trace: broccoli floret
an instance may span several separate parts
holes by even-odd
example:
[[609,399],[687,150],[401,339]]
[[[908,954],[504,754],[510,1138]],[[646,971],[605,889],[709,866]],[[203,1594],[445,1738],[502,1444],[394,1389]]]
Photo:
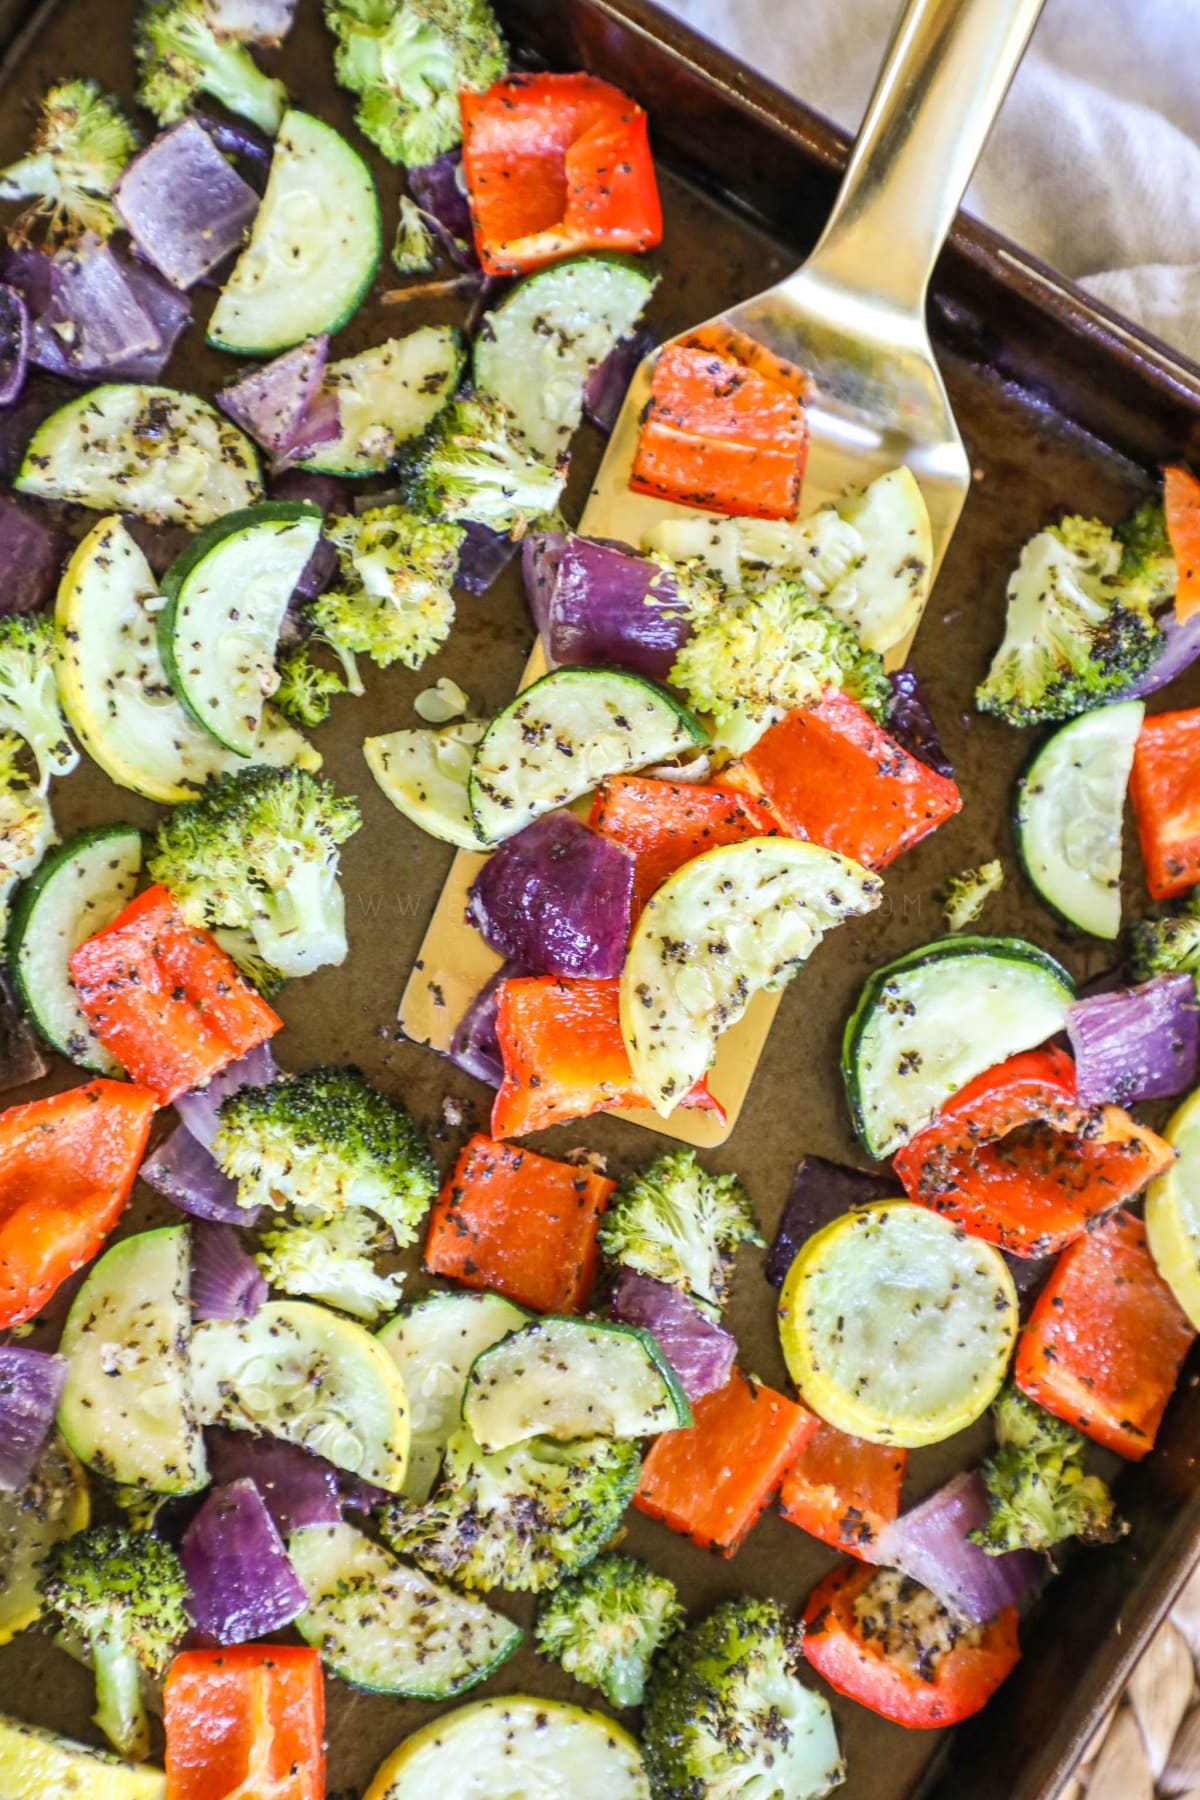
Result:
[[1000,889],[1004,881],[1003,864],[998,860],[992,860],[975,869],[968,869],[949,877],[943,887],[941,895],[942,908],[951,931],[957,931],[978,919],[991,895]]
[[[147,865],[153,879],[169,889],[191,925],[249,934],[261,960],[282,977],[302,976],[325,964],[341,964],[347,952],[343,897],[338,880],[340,847],[362,823],[355,800],[337,795],[330,782],[298,768],[254,767],[210,781],[195,799],[175,807],[159,827]],[[225,939],[233,954],[238,939]]]
[[776,707],[788,710],[816,705],[826,687],[842,688],[879,722],[884,718],[891,695],[879,654],[864,649],[852,627],[841,621],[798,580],[779,580],[743,601],[691,609],[692,632],[678,654],[669,679],[687,694],[693,705],[723,726],[739,711],[753,720]]
[[324,722],[329,714],[333,697],[347,690],[347,683],[337,671],[323,668],[314,662],[307,644],[299,644],[283,654],[278,661],[279,685],[273,696],[275,706],[294,724],[312,727]]
[[640,1453],[634,1441],[596,1436],[567,1442],[538,1437],[486,1456],[466,1429],[459,1429],[448,1441],[440,1486],[417,1508],[397,1500],[379,1515],[384,1537],[399,1554],[409,1556],[428,1572],[472,1588],[540,1592],[587,1565],[615,1535],[640,1475]]
[[244,1088],[223,1102],[212,1153],[225,1173],[237,1181],[239,1202],[247,1208],[262,1204],[277,1210],[301,1208],[306,1218],[331,1219],[349,1207],[365,1209],[383,1220],[399,1246],[412,1241],[421,1216],[437,1191],[437,1170],[429,1150],[407,1110],[372,1087],[356,1068],[326,1067],[279,1079],[261,1088]]
[[328,1219],[284,1226],[261,1234],[254,1256],[262,1273],[271,1286],[288,1294],[307,1296],[373,1324],[383,1315],[397,1310],[404,1273],[378,1274],[373,1258],[387,1240],[376,1219],[359,1207],[350,1207]]
[[326,0],[326,19],[336,38],[335,66],[338,82],[361,97],[356,116],[361,129],[389,160],[413,167],[426,165],[461,142],[460,89],[486,90],[507,68],[507,53],[499,28],[487,0]]
[[364,653],[383,669],[398,661],[415,671],[446,641],[456,613],[451,590],[464,531],[460,525],[422,517],[397,506],[384,506],[329,521],[325,533],[338,555],[343,586],[325,593],[309,605],[309,615],[321,637],[335,649],[346,666],[351,690],[361,691],[353,658]]
[[24,740],[15,733],[0,730],[0,934],[6,929],[11,896],[17,883],[32,874],[57,836],[48,800],[30,781],[23,768]]
[[53,619],[45,613],[15,615],[0,619],[0,730],[15,733],[29,745],[38,765],[38,791],[44,793],[52,776],[65,776],[79,764],[79,752],[69,737],[60,702],[56,679],[56,640]]
[[1123,552],[1114,533],[1099,521],[1072,516],[1030,539],[1008,584],[1005,635],[983,683],[975,690],[978,708],[1018,726],[1068,718],[1097,706],[1124,689],[1148,668],[1161,646],[1161,634],[1151,618],[1136,580],[1126,589],[1118,578]]
[[647,1167],[624,1178],[600,1224],[598,1242],[604,1257],[683,1290],[700,1303],[718,1311],[725,1303],[734,1254],[739,1243],[764,1245],[748,1194],[735,1174],[711,1174],[698,1164],[694,1150],[683,1148],[663,1153]]
[[45,95],[29,153],[0,172],[0,199],[34,201],[15,223],[14,237],[27,236],[38,222],[44,222],[48,239],[55,244],[89,233],[106,240],[120,224],[111,196],[114,184],[137,147],[137,134],[116,100],[92,80],[74,80],[52,86]]
[[1200,890],[1195,890],[1186,900],[1181,911],[1163,917],[1142,919],[1133,924],[1130,935],[1130,962],[1133,975],[1138,982],[1166,974],[1191,973],[1200,985]]
[[231,111],[245,117],[271,136],[278,131],[288,99],[285,85],[261,72],[244,43],[215,32],[202,0],[147,0],[139,15],[134,46],[139,67],[138,98],[163,126],[182,119],[202,91],[216,98]]
[[57,1543],[48,1554],[40,1585],[46,1608],[57,1615],[69,1635],[86,1645],[94,1669],[98,1707],[94,1720],[114,1747],[127,1757],[143,1758],[149,1750],[148,1721],[140,1690],[141,1673],[161,1679],[179,1641],[191,1626],[186,1607],[188,1587],[182,1566],[173,1548],[148,1532],[114,1525],[92,1527]]
[[1127,1529],[1116,1517],[1113,1500],[1104,1482],[1084,1469],[1087,1440],[1076,1428],[1045,1411],[1010,1382],[992,1407],[998,1449],[980,1469],[992,1510],[986,1523],[970,1533],[972,1540],[994,1555],[1022,1548],[1046,1552],[1073,1536],[1087,1542],[1112,1542]]
[[1153,498],[1143,501],[1115,530],[1122,552],[1117,578],[1125,604],[1136,602],[1142,609],[1152,611],[1174,598],[1177,581],[1177,569],[1167,529],[1164,509],[1160,499]]
[[461,396],[441,411],[421,445],[412,454],[406,473],[407,498],[418,510],[434,518],[478,522],[494,530],[518,536],[557,507],[565,481],[565,464],[551,468],[537,457],[503,404],[489,395]]
[[702,1621],[674,1638],[654,1662],[643,1723],[643,1753],[655,1800],[713,1800],[761,1794],[775,1800],[819,1800],[845,1777],[828,1702],[798,1679],[799,1635],[776,1601],[747,1597],[722,1603]]
[[402,276],[430,272],[435,268],[434,236],[422,211],[408,195],[400,199],[398,226],[391,254],[393,265]]
[[633,1557],[617,1553],[602,1554],[581,1573],[563,1581],[539,1606],[534,1631],[537,1648],[578,1680],[599,1689],[614,1707],[641,1705],[651,1658],[681,1624],[685,1615],[674,1584]]

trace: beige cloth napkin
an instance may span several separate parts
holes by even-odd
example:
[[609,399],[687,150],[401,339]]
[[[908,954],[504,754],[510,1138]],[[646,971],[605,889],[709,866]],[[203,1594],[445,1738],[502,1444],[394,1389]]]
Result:
[[[972,211],[1200,363],[1200,0],[1049,0],[984,156],[966,203]],[[668,8],[850,130],[858,124],[899,0],[661,0]]]

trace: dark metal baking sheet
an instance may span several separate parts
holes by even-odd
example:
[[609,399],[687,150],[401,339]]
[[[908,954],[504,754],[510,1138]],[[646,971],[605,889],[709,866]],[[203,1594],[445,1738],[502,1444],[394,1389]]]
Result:
[[[743,1173],[770,1230],[800,1154],[855,1155],[835,1073],[841,1024],[868,969],[942,929],[935,893],[947,874],[999,852],[1013,877],[987,915],[987,928],[1025,934],[1057,951],[1080,976],[1098,972],[1110,953],[1063,932],[1016,874],[1007,821],[1009,794],[1028,740],[971,713],[970,694],[998,635],[1005,578],[1024,539],[1059,507],[1119,516],[1165,457],[1200,454],[1200,376],[983,228],[963,220],[939,268],[933,305],[936,338],[977,478],[914,651],[967,794],[965,812],[889,871],[883,911],[834,935],[788,991],[739,1128],[711,1162]],[[640,0],[500,0],[499,11],[522,54],[612,77],[650,108],[668,218],[654,318],[669,333],[776,279],[812,244],[832,196],[845,141],[834,129]],[[1118,1498],[1134,1529],[1118,1548],[1081,1553],[1023,1628],[1024,1663],[977,1723],[954,1738],[904,1732],[835,1697],[850,1772],[844,1800],[1050,1800],[1200,1547],[1200,1393],[1190,1364],[1152,1457],[1121,1475]],[[364,735],[412,723],[411,700],[437,674],[451,675],[486,709],[512,692],[532,637],[513,570],[489,596],[463,599],[451,644],[425,672],[375,676],[364,701],[342,701],[316,739],[339,786],[360,796],[366,825],[343,855],[352,953],[346,965],[293,985],[280,1001],[287,1027],[276,1045],[284,1067],[350,1059],[408,1102],[433,1133],[443,1169],[471,1124],[486,1124],[488,1095],[429,1052],[395,1039],[395,1008],[451,853],[405,824],[376,791],[360,756]],[[55,75],[89,72],[128,95],[132,0],[59,0],[22,28],[2,78],[0,161],[25,143],[29,101]],[[772,1592],[794,1607],[832,1562],[832,1554],[769,1512],[733,1560],[713,1559],[634,1513],[626,1541],[676,1578],[694,1610],[743,1590]],[[33,1720],[91,1738],[89,1678],[45,1638],[31,1633],[0,1651],[0,1706]],[[382,1756],[434,1709],[353,1692],[331,1681],[329,1792],[362,1792]],[[315,0],[301,0],[300,24],[278,63],[298,102],[351,129],[349,100],[331,85],[329,47]],[[756,1254],[742,1255],[732,1311],[746,1369],[783,1384],[769,1289]],[[156,809],[121,793],[88,764],[53,796],[61,831],[124,817],[148,824]],[[585,1142],[620,1172],[648,1155],[645,1132],[615,1120],[593,1120],[546,1135],[551,1154]],[[906,1500],[912,1502],[981,1450],[982,1429],[912,1457]],[[526,1688],[588,1701],[589,1694],[525,1650],[478,1693]],[[436,307],[384,308],[372,300],[336,345],[339,354],[437,315]],[[169,377],[209,395],[233,367],[189,332]],[[571,493],[580,501],[600,443],[585,432],[578,442]],[[140,1189],[123,1230],[163,1217],[162,1206]],[[1191,678],[1156,705],[1200,704],[1200,681]],[[53,1344],[67,1297],[60,1295],[34,1340]],[[1143,898],[1133,843],[1126,856],[1129,909]],[[391,220],[398,182],[372,155]],[[78,1078],[62,1064],[41,1085],[46,1092]],[[530,1605],[506,1596],[499,1605],[527,1623]],[[0,4],[0,26],[12,26],[21,8]],[[424,1286],[414,1256],[409,1295]]]

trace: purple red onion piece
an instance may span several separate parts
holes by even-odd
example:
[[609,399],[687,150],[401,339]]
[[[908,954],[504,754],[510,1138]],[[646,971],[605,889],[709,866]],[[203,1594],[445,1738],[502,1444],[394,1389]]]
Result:
[[1195,1086],[1200,1059],[1200,1017],[1194,978],[1186,973],[1161,975],[1138,986],[1095,994],[1071,1004],[1067,1013],[1067,1031],[1075,1061],[1077,1094],[1082,1105],[1092,1107],[1109,1101],[1125,1107],[1143,1100],[1175,1096]]
[[1182,623],[1176,616],[1172,607],[1155,617],[1162,636],[1162,642],[1156,657],[1144,674],[1116,697],[1124,698],[1144,698],[1160,690],[1188,668],[1200,655],[1200,612],[1194,612]]
[[642,325],[615,346],[605,359],[595,367],[586,381],[583,394],[583,406],[586,417],[601,430],[609,434],[615,425],[631,380],[642,360],[658,344],[657,334],[650,325]]
[[341,1516],[339,1473],[326,1459],[277,1438],[213,1427],[206,1435],[209,1469],[214,1483],[227,1484],[245,1479],[253,1482],[285,1543],[292,1531],[310,1525],[339,1523]]
[[257,193],[229,163],[199,120],[188,116],[154,138],[125,168],[112,194],[118,212],[138,251],[177,289],[188,289],[215,269],[242,244],[260,205]]
[[211,1147],[217,1131],[219,1107],[224,1100],[245,1087],[262,1087],[275,1080],[280,1073],[268,1041],[255,1047],[215,1075],[205,1087],[186,1092],[175,1100],[176,1112],[193,1137],[207,1148]]
[[298,0],[205,0],[205,11],[213,27],[220,36],[248,43],[278,45],[292,28]]
[[329,338],[326,334],[309,338],[216,394],[216,404],[267,451],[283,452],[294,442],[320,389],[328,357]]
[[459,267],[471,272],[480,271],[480,263],[476,252],[469,204],[460,178],[461,154],[455,149],[444,153],[431,164],[407,169],[407,182],[410,193],[436,233],[447,254]]
[[50,1434],[69,1367],[64,1357],[16,1344],[0,1344],[0,1489],[16,1493],[27,1484]]
[[692,629],[672,574],[625,547],[569,534],[560,548],[549,539],[530,554],[526,566],[531,607],[551,664],[619,666],[665,682],[681,647]]
[[478,522],[468,520],[460,549],[455,585],[474,595],[484,594],[517,553],[519,546],[508,534],[499,533]]
[[466,913],[490,947],[506,959],[519,962],[533,972],[572,977],[617,978],[623,966],[632,921],[633,857],[625,847],[598,833],[567,811],[545,814],[501,844],[485,862],[470,891]]
[[67,540],[42,517],[25,509],[13,499],[0,494],[0,616],[34,611],[44,606],[54,593],[69,546]]
[[287,1556],[283,1540],[255,1483],[246,1478],[213,1488],[184,1532],[179,1552],[191,1593],[190,1608],[197,1629],[219,1645],[249,1642],[290,1624],[307,1606],[307,1595]]
[[923,685],[912,670],[904,668],[890,672],[888,679],[893,692],[887,722],[887,729],[892,738],[911,754],[936,772],[950,779],[954,779],[954,769],[943,749],[938,731],[931,714]]
[[1031,1551],[1010,1551],[993,1557],[969,1539],[968,1533],[986,1522],[990,1509],[983,1481],[976,1470],[957,1476],[943,1488],[884,1528],[871,1546],[868,1560],[878,1565],[896,1568],[934,1593],[944,1604],[981,1624],[993,1618],[1005,1608],[1022,1600],[1045,1571],[1044,1561]]
[[504,1076],[503,1062],[496,1032],[499,987],[505,981],[532,973],[526,966],[509,961],[496,970],[470,1003],[454,1031],[447,1054],[450,1060],[467,1074],[493,1087],[499,1087]]
[[788,1197],[764,1270],[768,1282],[781,1288],[793,1260],[804,1244],[819,1230],[853,1208],[897,1194],[898,1184],[894,1179],[845,1166],[816,1155],[806,1155],[797,1163]]
[[22,393],[28,371],[29,357],[30,322],[28,308],[23,294],[15,287],[4,283],[0,288],[0,406],[10,407]]
[[237,1184],[217,1167],[209,1150],[181,1124],[156,1149],[139,1170],[140,1178],[179,1209],[194,1218],[218,1223],[252,1226],[260,1216],[261,1207],[240,1207],[237,1198]]
[[252,1318],[268,1296],[268,1285],[233,1224],[198,1220],[191,1229],[191,1266],[190,1301],[195,1320],[221,1320],[238,1322]]
[[674,1370],[690,1402],[727,1385],[737,1356],[737,1340],[678,1288],[632,1270],[622,1269],[611,1301],[614,1319],[651,1331]]

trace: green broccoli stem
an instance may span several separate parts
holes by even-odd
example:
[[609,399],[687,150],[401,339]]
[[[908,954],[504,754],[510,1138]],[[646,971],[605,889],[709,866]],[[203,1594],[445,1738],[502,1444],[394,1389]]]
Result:
[[231,111],[250,120],[269,136],[274,136],[279,129],[282,111],[279,84],[262,73],[253,63],[241,44],[233,42],[217,56],[205,59],[205,89]]
[[347,954],[344,901],[337,879],[337,868],[317,863],[298,863],[290,872],[286,884],[268,897],[265,916],[253,919],[250,930],[263,957],[284,976],[302,976],[323,965],[341,963]]
[[0,171],[0,199],[16,201],[36,196],[58,194],[60,186],[55,159],[49,152],[34,152],[22,158]]
[[94,1721],[112,1746],[123,1755],[138,1760],[145,1759],[150,1749],[149,1723],[141,1693],[140,1667],[136,1655],[120,1635],[112,1632],[96,1632],[90,1638],[97,1702]]

